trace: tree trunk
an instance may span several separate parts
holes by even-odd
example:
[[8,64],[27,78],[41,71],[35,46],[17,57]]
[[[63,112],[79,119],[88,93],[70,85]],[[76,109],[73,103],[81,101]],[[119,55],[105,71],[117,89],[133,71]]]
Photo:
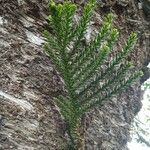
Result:
[[[65,131],[65,125],[62,116],[60,115],[58,107],[54,105],[53,98],[57,95],[65,92],[63,83],[53,64],[43,50],[44,39],[42,37],[42,33],[44,29],[51,31],[51,28],[47,25],[46,18],[48,14],[47,4],[49,0],[0,0],[0,150],[60,150],[65,145],[67,138]],[[136,66],[136,69],[143,68],[145,75],[127,90],[118,96],[113,98],[111,102],[109,102],[102,107],[86,114],[84,119],[85,139],[85,150],[127,150],[127,142],[130,138],[129,132],[131,122],[141,107],[142,92],[140,88],[141,84],[146,80],[149,75],[145,69],[150,57],[149,42],[150,38],[149,33],[149,15],[150,11],[145,2],[150,3],[149,0],[143,1],[143,5],[135,0],[117,0],[106,2],[98,0],[98,5],[94,15],[93,20],[95,25],[94,29],[101,25],[104,15],[110,11],[116,14],[115,26],[120,29],[120,37],[116,48],[120,49],[120,45],[123,45],[125,39],[132,30],[138,32],[139,40],[133,53],[127,58],[133,61]],[[84,1],[78,1],[76,0],[75,3],[80,4],[81,8]]]

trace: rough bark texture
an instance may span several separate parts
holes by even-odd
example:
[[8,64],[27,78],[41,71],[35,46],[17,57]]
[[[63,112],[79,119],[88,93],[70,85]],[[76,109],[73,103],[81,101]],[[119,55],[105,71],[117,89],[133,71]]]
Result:
[[[46,17],[48,14],[47,6],[48,0],[0,0],[0,150],[57,150],[61,149],[61,145],[66,142],[67,137],[65,133],[64,134],[65,126],[63,120],[58,110],[53,101],[53,97],[64,92],[64,86],[54,66],[48,57],[44,52],[42,44],[44,41],[42,38],[42,32],[46,27],[50,32],[51,28],[47,26]],[[127,150],[127,142],[130,138],[129,132],[131,123],[134,117],[141,108],[142,93],[140,89],[141,84],[149,75],[145,69],[150,57],[149,42],[149,16],[150,10],[148,5],[141,5],[142,3],[138,3],[138,0],[110,0],[106,2],[98,0],[98,6],[94,14],[93,21],[93,26],[88,30],[88,34],[101,25],[104,15],[110,11],[117,15],[115,24],[120,30],[120,41],[116,47],[120,48],[128,34],[132,31],[137,31],[139,35],[139,39],[134,52],[128,57],[129,60],[133,60],[136,66],[136,69],[143,68],[145,75],[140,81],[136,83],[117,97],[113,98],[111,102],[109,102],[102,107],[86,114],[84,123],[85,127],[86,150]],[[73,1],[82,7],[85,1]],[[143,3],[150,4],[149,0],[143,1]],[[89,35],[87,34],[87,40]]]

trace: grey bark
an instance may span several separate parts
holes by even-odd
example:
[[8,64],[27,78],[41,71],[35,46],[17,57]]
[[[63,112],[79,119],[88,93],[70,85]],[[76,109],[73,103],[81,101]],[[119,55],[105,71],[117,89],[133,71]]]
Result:
[[[52,100],[57,95],[65,92],[63,83],[50,59],[44,52],[43,47],[44,40],[42,37],[42,33],[44,29],[51,31],[51,29],[47,24],[46,17],[48,14],[47,6],[48,0],[0,0],[0,150],[57,150],[61,149],[62,144],[66,143],[67,137],[65,133],[65,125],[57,107]],[[143,68],[145,75],[140,81],[138,81],[127,90],[118,96],[113,98],[111,102],[106,103],[103,107],[96,109],[91,112],[86,114],[84,126],[85,130],[86,150],[127,150],[127,141],[131,139],[129,133],[131,122],[141,107],[142,92],[140,86],[149,76],[146,66],[150,60],[149,39],[150,41],[149,30],[149,9],[145,9],[144,3],[131,0],[126,0],[102,1],[98,0],[98,6],[94,14],[93,21],[95,25],[91,30],[96,30],[97,27],[100,26],[104,16],[107,12],[111,11],[117,15],[115,26],[120,29],[121,32],[119,42],[116,48],[120,48],[130,31],[137,31],[138,33],[139,39],[134,52],[128,57],[129,60],[133,60],[136,66],[136,69]],[[73,1],[82,7],[83,1]]]

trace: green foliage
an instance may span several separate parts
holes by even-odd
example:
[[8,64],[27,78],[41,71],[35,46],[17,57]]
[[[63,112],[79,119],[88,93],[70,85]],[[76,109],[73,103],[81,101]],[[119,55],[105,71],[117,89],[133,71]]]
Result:
[[148,82],[145,82],[143,86],[144,86],[144,90],[149,89],[150,89],[150,82],[146,81]]
[[65,83],[65,86],[68,93],[67,97],[60,96],[56,99],[56,103],[60,109],[62,115],[67,125],[67,132],[69,136],[71,141],[71,145],[75,148],[76,143],[79,137],[78,129],[80,125],[81,118],[84,113],[90,110],[103,104],[104,101],[106,101],[116,94],[130,85],[137,78],[142,75],[141,71],[136,72],[130,76],[127,77],[126,75],[128,71],[132,66],[131,62],[127,62],[125,58],[131,51],[137,39],[137,35],[135,33],[131,33],[128,38],[124,46],[120,52],[111,60],[109,64],[105,70],[100,67],[104,65],[109,55],[113,49],[114,44],[118,39],[118,30],[113,27],[113,14],[108,14],[105,19],[103,24],[98,33],[91,41],[88,45],[83,45],[82,39],[83,40],[92,15],[94,9],[96,4],[96,0],[89,0],[87,4],[85,5],[82,16],[79,21],[77,25],[74,24],[73,19],[76,12],[77,6],[68,1],[67,1],[62,4],[55,4],[52,0],[49,5],[50,9],[49,23],[53,30],[52,34],[47,31],[43,32],[46,39],[45,49],[47,53],[50,57],[56,66],[62,77]]

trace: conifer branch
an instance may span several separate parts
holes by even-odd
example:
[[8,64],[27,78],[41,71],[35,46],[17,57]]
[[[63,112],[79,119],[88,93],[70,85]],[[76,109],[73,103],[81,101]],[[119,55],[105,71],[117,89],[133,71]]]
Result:
[[103,103],[101,102],[108,100],[113,96],[116,94],[117,94],[121,91],[125,89],[138,78],[141,76],[143,76],[143,72],[139,71],[136,72],[127,79],[129,80],[125,80],[121,81],[120,85],[115,87],[112,91],[108,91],[106,95],[103,97],[101,97],[97,100],[90,104],[86,104],[88,105],[85,107],[83,107],[82,112],[83,113],[87,111],[88,111],[94,107],[98,107],[96,106],[101,105],[102,107]]
[[[69,1],[67,1],[62,4],[56,4],[51,0],[49,6],[51,15],[48,17],[50,22],[49,24],[53,29],[53,34],[51,34],[47,31],[44,32],[44,36],[46,40],[45,48],[46,52],[50,57],[56,66],[62,77],[64,81],[67,92],[67,96],[58,96],[55,101],[60,110],[60,112],[63,117],[66,124],[66,131],[70,139],[67,149],[76,150],[80,144],[81,138],[80,130],[79,129],[81,125],[81,118],[84,113],[98,106],[102,106],[103,102],[108,100],[114,95],[118,93],[127,87],[135,80],[142,75],[141,71],[136,72],[125,80],[125,76],[132,66],[131,63],[125,60],[126,57],[132,49],[137,39],[137,35],[135,33],[131,33],[121,51],[114,57],[105,70],[101,70],[101,66],[106,59],[108,60],[108,55],[113,50],[113,46],[116,42],[119,34],[117,30],[113,26],[113,14],[108,14],[101,28],[98,33],[89,44],[84,46],[83,49],[81,42],[84,37],[86,31],[90,21],[91,16],[96,4],[96,0],[89,0],[89,2],[85,5],[82,16],[79,21],[78,25],[74,25],[73,20],[77,7]],[[123,64],[117,69],[116,65],[121,64],[119,63]],[[97,76],[95,74],[98,72]]]
[[130,36],[129,36],[127,41],[121,52],[115,56],[109,65],[108,68],[97,77],[96,78],[96,79],[91,81],[86,85],[85,86],[83,91],[80,91],[79,96],[83,94],[84,92],[89,90],[89,88],[93,86],[97,86],[96,82],[97,83],[99,83],[99,81],[105,78],[107,77],[105,76],[112,75],[115,70],[114,71],[115,65],[116,65],[120,63],[127,55],[129,51],[131,51],[137,39],[136,35],[134,34],[136,33],[131,33]]
[[72,41],[75,41],[73,45],[73,49],[72,47],[69,57],[70,58],[72,58],[76,52],[77,55],[79,53],[78,49],[79,50],[80,43],[82,38],[84,37],[86,30],[88,26],[88,24],[90,20],[92,13],[95,7],[96,1],[97,0],[89,0],[89,1],[84,8],[82,17],[81,18],[74,32],[73,33],[72,37],[74,37],[74,40]]
[[[127,72],[131,67],[131,63],[128,63],[122,67],[119,69],[118,68],[118,72],[114,75],[112,74],[110,75],[114,77],[108,77],[111,78],[107,80],[105,84],[103,84],[100,88],[98,86],[99,82],[97,81],[94,86],[94,87],[98,87],[98,88],[94,90],[90,96],[88,96],[88,98],[82,100],[82,95],[85,94],[85,91],[82,91],[80,94],[79,92],[78,98],[81,99],[80,103],[81,105],[85,103],[90,101],[91,100],[95,97],[97,97],[98,94],[104,90],[106,90],[106,88],[111,86],[113,84],[114,87],[117,82],[117,86],[119,83],[121,78],[122,79],[124,76],[126,72],[127,74]],[[87,93],[87,90],[86,91]]]
[[118,32],[116,29],[113,29],[111,34],[110,37],[110,39],[106,42],[108,43],[104,43],[104,44],[95,58],[92,58],[92,59],[91,63],[87,64],[87,66],[84,66],[83,70],[81,70],[79,74],[78,74],[74,80],[77,81],[77,79],[81,78],[83,79],[79,80],[79,83],[80,84],[76,84],[75,89],[79,88],[81,86],[79,85],[84,85],[84,81],[85,82],[90,79],[91,76],[92,78],[93,74],[101,64],[106,58],[110,51],[111,51],[114,44],[117,38]]
[[93,41],[91,41],[89,45],[82,50],[79,55],[77,55],[75,59],[72,61],[72,65],[71,65],[73,72],[72,74],[75,74],[78,70],[79,68],[78,67],[83,65],[89,58],[90,56],[94,56],[91,54],[95,54],[96,50],[100,48],[103,41],[106,40],[106,39],[109,35],[110,30],[112,26],[112,22],[113,18],[112,14],[109,14],[105,19],[105,20],[102,27],[101,27],[99,32],[96,37],[95,37]]

